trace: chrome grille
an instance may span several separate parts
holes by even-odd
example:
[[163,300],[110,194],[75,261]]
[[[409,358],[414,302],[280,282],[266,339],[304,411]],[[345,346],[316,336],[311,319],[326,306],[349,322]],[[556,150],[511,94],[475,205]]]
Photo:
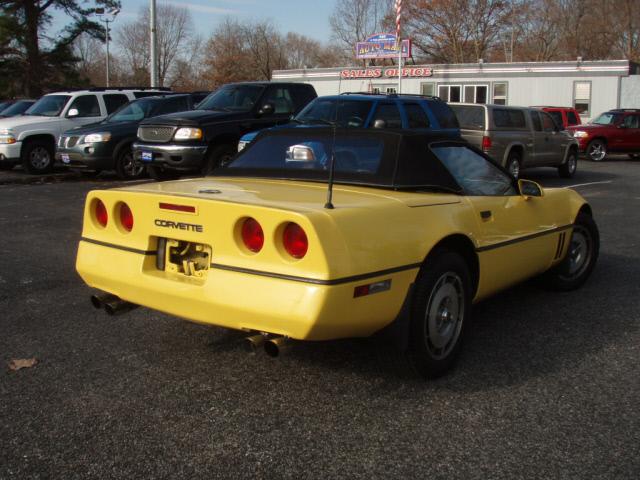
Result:
[[175,127],[146,126],[140,126],[138,130],[138,136],[140,140],[154,142],[167,142],[171,140],[175,131]]

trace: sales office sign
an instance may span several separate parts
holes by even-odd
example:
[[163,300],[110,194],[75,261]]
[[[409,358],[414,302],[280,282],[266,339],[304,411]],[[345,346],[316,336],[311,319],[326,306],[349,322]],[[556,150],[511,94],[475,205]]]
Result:
[[[385,69],[379,68],[369,68],[367,69],[346,69],[341,71],[341,79],[348,79],[379,78],[384,77],[389,78],[398,77],[398,68],[389,68]],[[431,68],[421,67],[402,68],[402,77],[429,77],[433,75]]]

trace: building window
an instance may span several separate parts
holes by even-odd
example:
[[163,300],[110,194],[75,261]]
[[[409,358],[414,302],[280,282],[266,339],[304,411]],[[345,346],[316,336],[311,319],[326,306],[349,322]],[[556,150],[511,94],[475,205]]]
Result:
[[424,95],[431,96],[435,96],[436,94],[435,87],[435,83],[431,82],[427,82],[429,83],[421,83],[421,94]]
[[397,93],[397,86],[393,85],[379,85],[371,88],[371,92],[375,94],[385,93],[388,94],[392,94]]
[[574,107],[580,115],[590,116],[591,91],[591,81],[584,82],[580,82],[576,81],[574,84]]
[[444,101],[452,103],[457,103],[461,102],[461,85],[438,85],[438,97]]
[[487,104],[487,93],[488,89],[487,85],[464,85],[464,102],[468,103]]
[[500,83],[493,83],[493,92],[492,103],[499,105],[507,105],[507,82]]

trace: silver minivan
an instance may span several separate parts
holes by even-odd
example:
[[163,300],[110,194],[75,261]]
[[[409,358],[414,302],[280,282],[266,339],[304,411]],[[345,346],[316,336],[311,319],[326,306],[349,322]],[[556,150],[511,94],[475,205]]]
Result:
[[523,168],[549,166],[558,168],[559,174],[567,179],[576,173],[578,154],[578,143],[571,135],[556,124],[551,116],[545,112],[534,108],[476,104],[450,103],[450,106],[456,114],[460,126],[461,136],[473,145],[481,149],[517,178]]

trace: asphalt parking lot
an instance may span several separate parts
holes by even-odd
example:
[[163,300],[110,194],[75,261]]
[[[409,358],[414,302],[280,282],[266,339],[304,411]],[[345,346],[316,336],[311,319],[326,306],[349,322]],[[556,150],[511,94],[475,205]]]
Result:
[[[171,478],[514,478],[639,479],[640,475],[640,162],[621,158],[597,164],[581,160],[576,178],[563,181],[554,170],[527,171],[524,176],[548,186],[573,186],[591,202],[601,234],[601,256],[593,276],[581,290],[561,294],[542,291],[528,282],[476,306],[470,335],[457,368],[445,378],[429,382],[397,373],[387,352],[369,339],[299,344],[280,359],[244,352],[241,334],[192,324],[142,308],[116,318],[91,308],[88,289],[73,270],[86,191],[120,185],[111,177],[84,179],[62,175],[27,185],[0,178],[0,363],[0,478]],[[37,358],[37,365],[14,372],[7,367],[10,359]]]

